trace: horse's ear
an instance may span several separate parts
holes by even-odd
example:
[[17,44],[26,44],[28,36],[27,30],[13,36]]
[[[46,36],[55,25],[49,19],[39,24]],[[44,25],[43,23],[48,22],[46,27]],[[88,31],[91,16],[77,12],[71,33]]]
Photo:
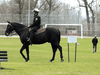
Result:
[[9,23],[10,23],[10,21],[6,21]]

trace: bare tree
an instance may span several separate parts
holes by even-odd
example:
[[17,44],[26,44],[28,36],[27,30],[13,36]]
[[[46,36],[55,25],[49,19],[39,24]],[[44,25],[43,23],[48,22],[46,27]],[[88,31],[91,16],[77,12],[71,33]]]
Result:
[[76,0],[79,2],[79,6],[81,7],[85,7],[86,11],[87,23],[90,23],[89,14],[88,8],[88,4],[87,0],[82,0],[84,3],[84,5],[81,5],[80,0]]
[[[88,26],[88,30],[90,30],[90,22],[89,13],[89,9],[90,9],[92,16],[92,23],[95,23],[94,12],[93,8],[92,7],[92,6],[94,2],[94,0],[91,0],[91,2],[89,4],[87,0],[82,0],[81,1],[85,2],[84,3],[84,4],[83,6],[80,2],[80,0],[78,0],[77,0],[79,4],[80,7],[85,7],[86,11],[87,20]],[[94,31],[94,25],[92,30]],[[87,33],[90,34],[90,33],[91,32]]]
[[[37,7],[38,7],[38,1],[40,0],[30,0],[30,10],[32,10]],[[25,0],[25,3],[23,9],[23,14],[28,14],[26,12],[28,9],[29,0]]]
[[[12,0],[9,2],[10,8],[10,12],[13,14],[19,14],[19,22],[23,21],[22,20],[21,18],[23,17],[20,15],[24,14],[28,14],[26,12],[28,9],[28,4],[29,0]],[[33,10],[37,5],[39,0],[30,0],[30,10]]]
[[5,1],[1,4],[0,5],[0,13],[2,14],[6,14],[7,12],[7,3]]
[[58,3],[57,0],[46,0],[46,1],[48,5],[49,14],[53,11],[60,7],[61,3]]
[[92,7],[92,5],[94,2],[94,0],[92,0],[88,5],[88,6],[90,9],[92,16],[92,23],[95,23],[95,17],[94,19],[95,14],[94,16],[94,11]]
[[40,0],[40,4],[41,3],[39,8],[40,8],[44,10],[48,10],[48,24],[50,20],[50,16],[51,12],[52,12],[60,8],[61,3],[59,2],[57,1],[59,0]]
[[21,16],[23,8],[25,1],[26,0],[14,0],[18,3],[19,7],[19,20],[21,23]]
[[[85,7],[86,11],[87,23],[90,23],[89,12],[89,8],[92,15],[92,23],[95,23],[94,12],[93,8],[92,7],[92,6],[95,1],[93,0],[91,0],[91,2],[89,4],[87,0],[77,0],[79,4],[80,7]],[[80,1],[83,1],[84,3],[84,5],[81,4]]]

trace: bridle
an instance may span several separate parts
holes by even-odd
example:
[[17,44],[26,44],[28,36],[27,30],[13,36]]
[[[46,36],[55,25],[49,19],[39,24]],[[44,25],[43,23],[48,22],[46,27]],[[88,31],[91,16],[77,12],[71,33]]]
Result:
[[[17,29],[16,30],[20,31],[28,27],[23,27],[25,28]],[[14,30],[14,27],[9,23],[9,24]]]
[[13,28],[14,28],[9,22],[8,26],[9,25]]

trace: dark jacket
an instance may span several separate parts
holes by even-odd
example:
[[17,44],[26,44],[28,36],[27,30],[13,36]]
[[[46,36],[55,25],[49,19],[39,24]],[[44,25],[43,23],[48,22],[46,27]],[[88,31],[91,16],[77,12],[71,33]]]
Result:
[[33,22],[33,24],[28,28],[32,28],[36,26],[36,27],[40,28],[41,20],[40,16],[35,16]]
[[92,40],[93,45],[96,45],[98,42],[98,40],[95,36]]

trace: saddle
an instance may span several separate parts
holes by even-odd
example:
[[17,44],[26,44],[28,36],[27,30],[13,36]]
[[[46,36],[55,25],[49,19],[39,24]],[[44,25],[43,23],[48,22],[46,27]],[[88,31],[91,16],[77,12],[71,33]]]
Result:
[[45,32],[46,28],[41,28],[37,30],[35,34],[36,34],[36,35],[41,33],[44,32]]

